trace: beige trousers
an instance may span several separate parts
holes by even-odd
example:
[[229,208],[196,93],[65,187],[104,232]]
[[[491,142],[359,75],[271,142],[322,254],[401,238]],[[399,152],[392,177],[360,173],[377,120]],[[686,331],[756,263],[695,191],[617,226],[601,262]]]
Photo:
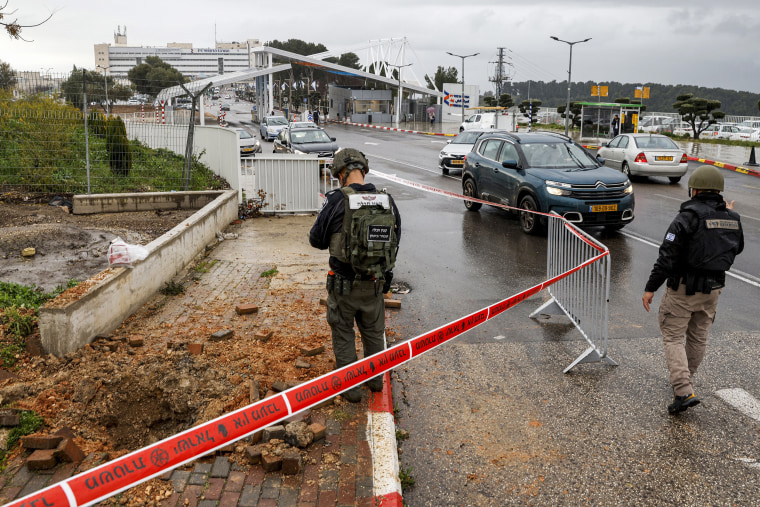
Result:
[[682,282],[677,291],[667,288],[660,305],[658,320],[663,339],[665,356],[670,375],[670,381],[676,396],[684,396],[693,393],[692,376],[697,370],[704,357],[708,332],[714,320],[719,296],[722,289],[713,290],[710,294],[697,293],[689,296],[685,295],[685,286]]

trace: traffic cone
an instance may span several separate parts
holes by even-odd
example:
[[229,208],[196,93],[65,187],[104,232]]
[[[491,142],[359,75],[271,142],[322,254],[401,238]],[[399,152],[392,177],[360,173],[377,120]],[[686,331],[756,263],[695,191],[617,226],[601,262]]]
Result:
[[746,165],[751,166],[756,166],[760,165],[756,161],[755,148],[756,147],[752,146],[750,154],[750,158]]

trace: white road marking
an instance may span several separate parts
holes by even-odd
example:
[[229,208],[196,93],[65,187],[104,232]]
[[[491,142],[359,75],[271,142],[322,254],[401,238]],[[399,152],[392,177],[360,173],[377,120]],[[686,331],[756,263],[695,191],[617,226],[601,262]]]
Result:
[[760,402],[746,391],[740,388],[731,388],[716,391],[715,394],[727,403],[749,417],[760,423]]
[[[752,275],[736,269],[732,269],[726,272],[726,275],[730,276],[738,280],[759,288],[760,288],[760,279]],[[650,239],[625,231],[619,231],[620,234],[645,244],[659,249],[659,244]]]
[[506,338],[504,335],[499,335],[494,337],[495,340],[502,340]]
[[742,462],[747,466],[751,468],[760,469],[760,462],[757,460],[750,458],[735,458],[735,460]]
[[431,143],[436,144],[446,144],[446,142],[445,141],[437,140],[432,140]]
[[366,140],[364,144],[369,145],[377,146],[378,144],[379,143],[371,142],[366,142]]
[[442,175],[441,170],[433,170],[423,167],[411,164],[405,162],[384,157],[377,155],[367,153],[367,157],[372,157],[387,161],[396,164],[398,164],[428,172],[441,175],[448,178],[459,180],[462,178],[459,178],[447,175]]

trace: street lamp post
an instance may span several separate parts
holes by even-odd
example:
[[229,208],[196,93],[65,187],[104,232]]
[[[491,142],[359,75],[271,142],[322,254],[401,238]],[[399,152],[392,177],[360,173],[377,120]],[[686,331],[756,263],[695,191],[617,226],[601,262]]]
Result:
[[106,117],[108,117],[109,113],[109,103],[107,89],[107,71],[111,68],[110,66],[106,67],[104,67],[100,65],[96,65],[96,67],[103,69],[104,75],[105,96],[106,98]]
[[395,124],[397,128],[399,125],[399,120],[400,114],[402,107],[402,89],[401,70],[403,67],[407,67],[412,65],[412,63],[401,65],[397,65],[387,64],[387,66],[397,68],[398,70],[398,79],[399,83],[398,88],[398,105],[396,113],[396,119]]
[[550,36],[551,39],[568,44],[570,48],[570,54],[568,72],[567,100],[566,104],[565,117],[565,135],[568,136],[569,134],[569,125],[570,103],[571,79],[572,57],[572,51],[575,44],[586,42],[592,39],[589,38],[582,40],[571,42],[560,39],[555,36]]
[[461,117],[462,123],[464,123],[465,97],[465,90],[464,69],[464,62],[465,58],[479,55],[479,53],[475,53],[470,55],[460,55],[449,52],[446,53],[450,55],[461,58],[462,62],[462,84],[461,107]]

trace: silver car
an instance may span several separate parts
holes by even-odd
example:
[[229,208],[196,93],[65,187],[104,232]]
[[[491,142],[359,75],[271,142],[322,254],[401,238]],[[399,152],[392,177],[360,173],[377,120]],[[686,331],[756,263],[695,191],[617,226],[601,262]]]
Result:
[[485,133],[503,132],[500,130],[489,129],[487,130],[464,130],[452,139],[447,141],[447,145],[439,152],[439,166],[444,174],[448,174],[450,170],[456,170],[460,171],[464,169],[464,157],[468,154],[479,137]]
[[599,149],[597,155],[602,158],[607,166],[621,171],[630,177],[635,176],[659,176],[668,177],[671,183],[678,183],[688,168],[688,158],[686,153],[668,137],[655,134],[622,134],[617,136],[608,143],[604,143]]

